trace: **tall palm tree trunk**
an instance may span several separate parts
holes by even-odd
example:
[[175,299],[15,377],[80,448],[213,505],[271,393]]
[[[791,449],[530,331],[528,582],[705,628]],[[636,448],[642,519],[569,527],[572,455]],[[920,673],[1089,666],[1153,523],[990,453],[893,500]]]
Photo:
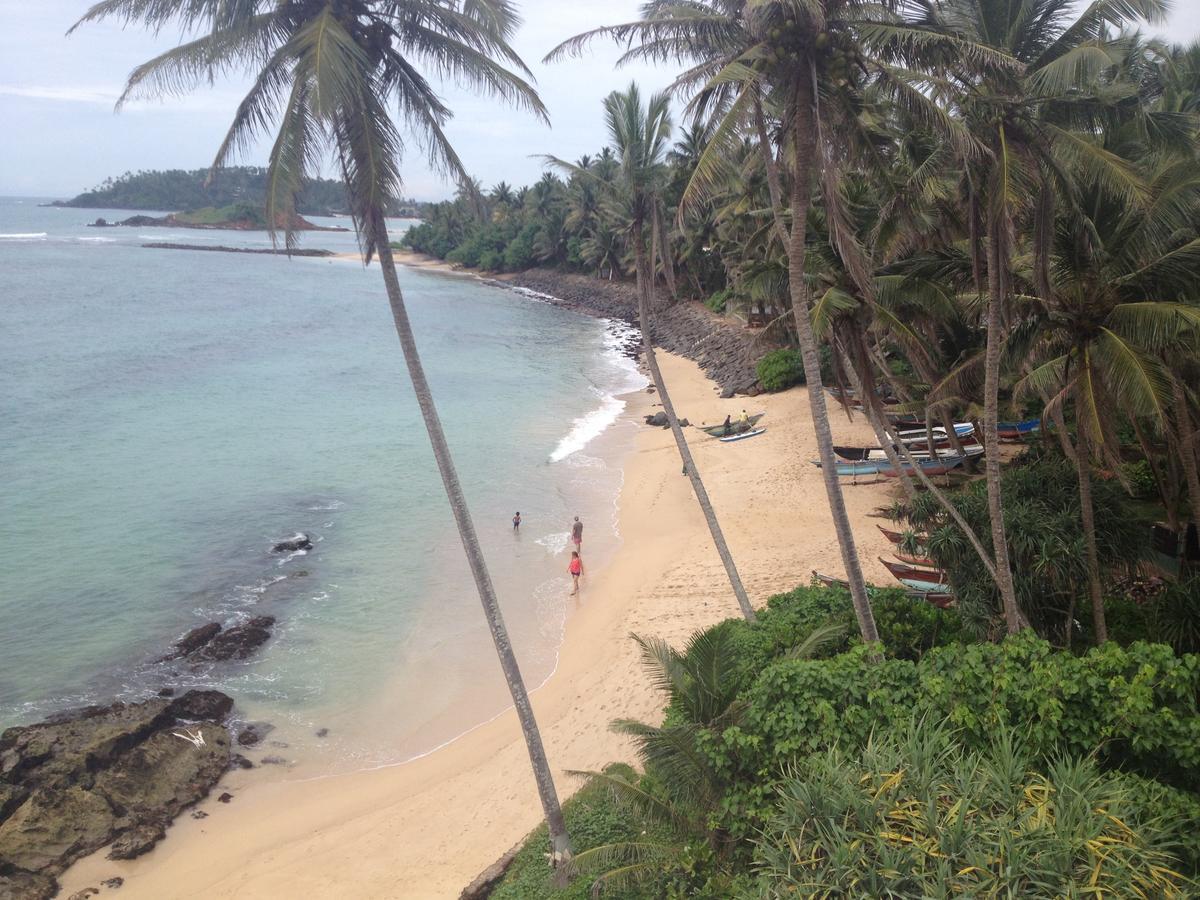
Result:
[[[1089,596],[1092,604],[1094,634],[1098,645],[1105,643],[1108,639],[1096,539],[1094,511],[1091,488],[1091,457],[1089,441],[1086,429],[1081,422],[1078,428],[1074,454],[1080,495],[1081,518],[1084,534]],[[1078,384],[1075,390],[1077,418],[1083,408],[1081,391]]]
[[639,321],[643,352],[653,382],[662,404],[684,468],[706,521],[713,541],[726,572],[743,616],[749,622],[756,621],[756,615],[745,589],[710,500],[683,433],[656,359],[653,343],[650,304],[653,270],[646,252],[643,223],[635,223],[633,233],[635,251]]
[[533,711],[505,625],[496,595],[451,456],[417,348],[398,279],[382,210],[375,208],[369,212],[371,228],[377,239],[377,251],[393,318],[414,391],[432,446],[435,458],[500,661],[522,728],[552,843],[552,861],[556,865],[570,858],[571,846],[550,768]]
[[1179,454],[1186,480],[1192,521],[1196,529],[1200,533],[1200,474],[1197,467],[1195,444],[1191,417],[1183,384],[1176,378],[1172,378],[1173,408],[1179,445]]
[[819,356],[812,325],[805,278],[807,210],[811,201],[815,151],[815,125],[812,105],[814,85],[802,74],[793,122],[794,167],[791,204],[792,220],[788,246],[789,288],[807,386],[807,390],[824,483],[854,608],[863,640],[874,644],[879,638],[837,473],[830,426],[821,377]]
[[1003,266],[1008,254],[1001,249],[1007,235],[1007,223],[998,215],[992,215],[988,245],[988,264],[987,269],[989,290],[985,363],[984,408],[983,428],[986,483],[996,571],[995,579],[1000,591],[1008,634],[1016,633],[1022,626],[1011,569],[1003,515],[998,422],[1000,361],[1002,342]]

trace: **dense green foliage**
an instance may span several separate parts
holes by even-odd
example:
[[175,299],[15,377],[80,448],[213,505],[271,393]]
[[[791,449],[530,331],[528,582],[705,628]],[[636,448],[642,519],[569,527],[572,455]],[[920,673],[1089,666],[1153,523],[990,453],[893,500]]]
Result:
[[925,721],[870,739],[858,753],[833,748],[798,761],[780,784],[774,812],[754,853],[766,896],[936,897],[941,896],[1030,897],[1111,896],[1180,896],[1184,883],[1157,810],[1142,804],[1124,776],[1100,771],[1092,759],[1055,756],[1037,768],[1018,731],[1003,729],[991,735],[980,750],[965,749],[951,729]]
[[[1030,453],[1005,469],[1001,483],[1005,499],[1004,514],[1014,578],[1021,607],[1041,634],[1062,644],[1079,638],[1075,621],[1087,616],[1078,602],[1087,578],[1078,484],[1073,463],[1049,453]],[[895,512],[918,531],[926,533],[928,554],[948,572],[964,620],[983,635],[998,619],[999,601],[994,583],[960,529],[930,494],[922,494],[910,503],[899,505]],[[1119,483],[1114,480],[1095,480],[1091,489],[1101,570],[1111,573],[1130,573],[1149,551],[1149,523],[1140,517]],[[954,505],[990,548],[986,485],[979,480],[953,494]]]
[[[637,740],[646,774],[606,773],[589,790],[606,785],[639,836],[617,826],[582,846],[581,884],[611,872],[606,884],[638,897],[735,897],[808,895],[806,878],[846,888],[857,872],[867,896],[942,896],[954,885],[985,897],[1010,887],[1018,895],[1053,896],[1066,890],[1085,864],[1121,896],[1142,879],[1166,879],[1150,896],[1169,896],[1166,883],[1200,873],[1200,658],[1176,655],[1163,644],[1106,644],[1079,655],[1055,649],[1029,630],[999,643],[972,643],[955,610],[939,610],[892,589],[872,594],[885,653],[880,660],[856,639],[849,596],[843,589],[809,586],[772,597],[754,624],[730,619],[694,637],[683,652],[640,637],[654,681],[668,692],[664,724],[615,723]],[[927,851],[947,854],[952,872]],[[522,896],[556,896],[547,889]]]
[[797,384],[803,384],[805,379],[802,361],[799,350],[783,348],[768,353],[757,364],[756,373],[759,381],[764,389],[771,392],[780,391]]
[[[100,185],[60,204],[73,207],[171,211],[194,210],[206,207],[224,207],[236,204],[248,204],[262,211],[266,195],[268,170],[262,167],[236,166],[221,169],[210,181],[209,169],[127,172],[116,178],[108,178]],[[303,215],[345,214],[350,212],[342,180],[307,179],[297,199],[297,212]],[[426,205],[412,200],[395,203],[388,214],[415,217],[420,215]]]

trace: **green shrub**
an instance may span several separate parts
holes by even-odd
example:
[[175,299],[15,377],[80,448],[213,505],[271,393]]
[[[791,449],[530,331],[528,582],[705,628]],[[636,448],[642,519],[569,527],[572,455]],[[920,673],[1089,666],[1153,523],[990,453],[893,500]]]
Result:
[[706,751],[731,788],[724,801],[732,830],[744,835],[765,812],[763,804],[778,773],[799,758],[840,745],[848,749],[864,746],[870,735],[894,729],[918,715],[951,723],[969,749],[980,749],[999,728],[1019,728],[1035,758],[1045,758],[1057,751],[1083,756],[1094,752],[1103,766],[1123,769],[1192,790],[1200,783],[1200,656],[1176,657],[1167,646],[1137,643],[1125,649],[1111,642],[1080,657],[1059,651],[1025,631],[998,644],[957,645],[932,649],[918,661],[894,659],[873,662],[863,646],[826,661],[781,659],[767,665],[742,698],[746,707],[740,721],[706,746]]
[[1156,499],[1158,495],[1158,490],[1152,469],[1148,460],[1140,459],[1135,461],[1122,464],[1123,473],[1129,481],[1133,496],[1142,499]]
[[764,389],[771,392],[780,391],[797,384],[805,384],[805,376],[800,351],[793,349],[779,349],[766,354],[758,363],[756,367],[757,378]]
[[727,302],[730,293],[728,289],[721,289],[713,293],[705,302],[706,307],[716,313],[725,313]]
[[975,897],[1180,896],[1184,883],[1155,811],[1142,805],[1122,775],[1101,773],[1093,759],[1054,755],[1041,772],[1032,770],[1033,755],[1016,731],[1000,729],[977,750],[965,749],[949,728],[923,720],[910,728],[869,741],[859,753],[833,748],[802,761],[780,785],[775,800],[776,811],[758,844],[756,864],[763,875],[762,896]]
[[[606,844],[634,839],[641,829],[641,822],[616,800],[609,788],[598,782],[590,782],[563,804],[564,817],[575,853]],[[563,889],[552,884],[552,870],[548,867],[546,855],[550,847],[547,827],[543,823],[528,836],[501,883],[491,895],[492,900],[537,900],[542,897],[557,900],[591,900],[591,879],[577,879]],[[628,765],[615,764],[605,768],[606,772],[628,778],[637,778]],[[613,891],[604,895],[617,900],[632,900],[642,894]]]

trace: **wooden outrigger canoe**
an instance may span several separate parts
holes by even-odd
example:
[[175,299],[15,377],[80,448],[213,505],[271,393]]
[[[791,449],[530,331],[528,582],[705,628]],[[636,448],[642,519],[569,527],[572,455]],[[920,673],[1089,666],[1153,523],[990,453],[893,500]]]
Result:
[[[749,427],[744,426],[743,424],[737,421],[731,421],[731,434],[738,434],[744,431],[751,430],[756,423],[765,415],[763,412],[748,416]],[[721,437],[725,436],[724,427],[724,423],[711,426],[703,426],[699,429],[712,436],[717,437]]]
[[1040,430],[1040,419],[1032,419],[1020,422],[997,422],[997,428],[998,436],[1001,440],[1016,441],[1022,440],[1025,435],[1031,434]]
[[892,575],[905,584],[919,590],[934,590],[943,589],[949,583],[948,576],[944,571],[937,569],[924,569],[901,563],[892,562],[882,558],[878,559]]

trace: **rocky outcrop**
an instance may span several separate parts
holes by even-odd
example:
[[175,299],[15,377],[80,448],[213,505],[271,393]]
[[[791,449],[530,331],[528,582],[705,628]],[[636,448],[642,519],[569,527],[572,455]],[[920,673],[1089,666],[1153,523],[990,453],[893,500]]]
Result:
[[222,629],[220,623],[212,622],[198,627],[190,631],[174,644],[175,652],[163,659],[172,659],[187,656],[195,652],[210,642]]
[[162,837],[172,818],[204,797],[230,765],[230,735],[222,723],[233,701],[217,691],[190,691],[175,700],[155,699],[140,703],[93,707],[56,715],[39,724],[10,728],[0,734],[0,898],[50,898],[56,889],[54,878],[75,860],[111,843],[113,859],[129,859],[147,851]]
[[[723,398],[736,393],[754,395],[760,390],[755,369],[758,360],[776,346],[763,337],[762,331],[748,329],[712,312],[699,302],[683,301],[672,304],[660,296],[655,303],[653,332],[654,346],[695,361],[719,385]],[[544,295],[540,299],[590,314],[623,321],[634,326],[638,324],[636,287],[632,284],[540,269],[532,269],[506,278],[503,284],[518,286]]]
[[[227,218],[214,222],[199,222],[190,220],[187,213],[175,214],[160,217],[136,215],[112,223],[101,217],[88,224],[88,227],[161,227],[208,230],[265,231],[266,227],[264,222],[254,218]],[[297,215],[292,219],[291,230],[298,231],[346,232],[350,229],[337,226],[320,226]]]
[[312,541],[309,535],[305,533],[297,533],[289,538],[281,540],[273,544],[271,552],[276,554],[311,549],[313,545]]
[[271,629],[277,620],[272,616],[258,616],[240,625],[234,626],[220,632],[208,642],[186,658],[195,661],[224,661],[232,659],[246,659],[271,637]]

